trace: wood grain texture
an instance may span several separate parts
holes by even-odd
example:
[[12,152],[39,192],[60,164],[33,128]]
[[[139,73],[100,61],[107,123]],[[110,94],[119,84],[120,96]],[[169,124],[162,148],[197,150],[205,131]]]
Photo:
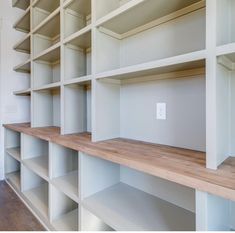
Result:
[[201,152],[167,146],[147,143],[126,139],[114,139],[95,143],[91,142],[91,135],[88,133],[69,135],[63,136],[59,134],[59,128],[52,127],[42,128],[30,128],[29,124],[16,124],[12,125],[5,125],[6,128],[10,129],[44,139],[69,148],[94,156],[114,162],[146,173],[189,187],[216,195],[235,201],[235,158],[229,158],[216,170],[211,170],[206,168],[206,157],[205,153]]

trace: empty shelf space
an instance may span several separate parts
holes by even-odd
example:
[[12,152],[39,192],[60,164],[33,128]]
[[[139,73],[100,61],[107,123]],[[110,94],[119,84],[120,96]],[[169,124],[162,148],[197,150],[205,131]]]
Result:
[[37,91],[33,91],[33,101],[35,105],[33,106],[36,106],[34,110],[34,115],[32,123],[33,127],[42,127],[55,126],[60,127],[61,123],[60,114],[61,103],[60,98],[60,88],[57,88],[53,89]]
[[34,61],[42,61],[51,63],[55,63],[60,61],[60,44],[58,41],[58,43],[47,49],[43,51],[38,55],[34,58]]
[[53,228],[54,226],[55,230],[62,231],[78,231],[78,209],[76,209],[72,211],[61,216],[57,219],[52,222]]
[[91,82],[85,82],[83,83],[66,85],[64,89],[65,112],[64,133],[67,134],[78,133],[91,132]]
[[14,91],[14,95],[19,96],[30,96],[31,94],[31,88],[29,88],[29,89],[17,91]]
[[20,171],[16,171],[16,172],[7,173],[5,176],[8,182],[10,182],[11,185],[19,191],[20,189],[20,179],[21,181],[20,176]]
[[79,33],[75,35],[73,35],[69,38],[65,40],[65,54],[64,52],[65,60],[65,80],[67,80],[82,77],[91,75],[91,43],[91,32],[89,29],[88,31],[84,31],[84,33]]
[[31,71],[31,64],[30,59],[14,67],[14,71],[24,73],[30,73]]
[[37,210],[44,218],[48,218],[48,184],[41,184],[41,185],[35,188],[33,188],[24,192],[23,192],[25,196],[31,203],[35,210],[36,208]]
[[48,180],[48,174],[49,176],[48,167],[48,156],[39,156],[34,158],[23,160],[23,162],[26,166],[32,170],[38,175],[42,177],[43,179]]
[[[97,26],[101,26],[122,36],[128,33],[133,33],[130,31],[137,30],[143,30],[143,27],[148,28],[150,22],[152,22],[151,26],[159,24],[169,20],[169,18],[173,19],[190,12],[194,11],[198,9],[205,8],[205,1],[194,0],[186,1],[182,0],[178,0],[174,4],[169,0],[165,1],[163,0],[159,1],[151,0],[145,1],[141,0],[133,1],[128,1],[127,3],[120,6],[120,1],[116,0],[116,6],[115,3],[103,8],[103,14],[107,13],[109,7],[111,12],[100,19],[96,23]],[[100,12],[97,13],[99,18],[102,12],[99,7]],[[99,3],[100,4],[107,4],[106,0]]]
[[78,222],[79,216],[78,203],[74,201],[67,196],[52,185],[50,188],[50,192],[53,197],[51,200],[50,211],[51,220],[53,228],[58,231],[78,231]]
[[59,8],[60,4],[60,0],[55,0],[51,1],[45,0],[35,0],[33,4],[33,28],[37,27],[38,25],[48,17],[56,10]]
[[[97,79],[106,78],[121,79],[119,80],[136,78],[145,76],[160,75],[159,77],[154,77],[157,79],[164,79],[164,74],[175,72],[181,72],[182,76],[188,71],[196,69],[202,69],[198,71],[205,74],[205,64],[206,54],[205,50],[199,51],[190,53],[169,58],[162,59],[155,61],[150,62],[118,69],[97,74],[96,77]],[[172,78],[172,76],[166,75],[165,78]],[[147,81],[147,79],[149,78],[145,77]]]
[[[17,156],[12,152],[10,156],[7,151],[6,149],[5,160],[5,176],[8,181],[18,190],[20,190],[20,183],[21,167],[20,160],[17,154]],[[14,154],[14,156],[12,155]]]
[[182,208],[176,206],[158,198],[122,183],[120,183],[87,198],[83,201],[83,205],[109,225],[116,230],[157,230],[161,231],[165,230],[169,231],[174,230],[186,230],[190,231],[195,230],[195,214]]
[[60,40],[60,13],[59,9],[57,10],[56,10],[43,21],[33,30],[33,34],[37,34],[51,38],[54,38],[54,41],[57,37],[57,40]]
[[78,202],[78,171],[73,171],[63,176],[56,178],[55,177],[52,181],[52,184],[64,193],[69,197],[75,201]]
[[91,24],[91,0],[79,0],[81,1],[73,0],[69,0],[65,2],[64,7],[65,8],[64,13],[64,18],[65,22],[64,27],[65,38],[71,35],[72,34],[77,32],[86,27],[86,26]]
[[18,21],[14,24],[14,28],[17,30],[27,33],[31,32],[30,31],[30,9],[28,9]]
[[31,53],[30,46],[30,35],[28,35],[30,34],[26,35],[26,37],[25,37],[19,42],[14,46],[14,48],[16,51],[25,53],[29,54]]
[[19,161],[21,160],[21,153],[20,155],[21,148],[20,147],[16,147],[14,148],[7,148],[6,151],[8,154],[14,158]]
[[56,187],[69,197],[76,202],[78,202],[78,152],[68,148],[60,146],[56,144],[52,144],[51,150],[52,166],[52,182],[54,185]]
[[26,10],[30,5],[30,0],[13,0],[12,3],[13,7],[15,7],[19,8],[23,10]]

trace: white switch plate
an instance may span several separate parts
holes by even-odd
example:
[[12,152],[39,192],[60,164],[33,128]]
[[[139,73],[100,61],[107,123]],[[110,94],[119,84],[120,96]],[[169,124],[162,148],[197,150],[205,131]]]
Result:
[[157,120],[166,120],[166,103],[157,103],[156,106],[156,116]]

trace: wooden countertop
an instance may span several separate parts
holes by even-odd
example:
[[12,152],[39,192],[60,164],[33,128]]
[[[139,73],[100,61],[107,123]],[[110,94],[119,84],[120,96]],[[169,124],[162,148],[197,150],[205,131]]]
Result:
[[223,197],[235,201],[235,158],[229,158],[216,170],[211,170],[206,168],[206,157],[205,153],[184,149],[147,143],[126,139],[114,139],[95,143],[91,142],[91,135],[88,133],[61,136],[59,128],[54,127],[38,128],[30,128],[30,124],[26,123],[24,124],[18,124],[4,125],[4,127],[16,131],[30,135],[52,142],[56,143],[69,148],[83,152],[87,154],[111,161],[167,180],[195,189]]

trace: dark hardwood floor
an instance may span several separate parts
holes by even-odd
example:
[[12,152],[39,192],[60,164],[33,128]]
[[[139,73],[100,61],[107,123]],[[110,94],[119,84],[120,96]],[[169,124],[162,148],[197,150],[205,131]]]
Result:
[[0,181],[0,231],[45,231],[44,227],[43,227],[22,202],[14,192],[8,185],[5,181]]

